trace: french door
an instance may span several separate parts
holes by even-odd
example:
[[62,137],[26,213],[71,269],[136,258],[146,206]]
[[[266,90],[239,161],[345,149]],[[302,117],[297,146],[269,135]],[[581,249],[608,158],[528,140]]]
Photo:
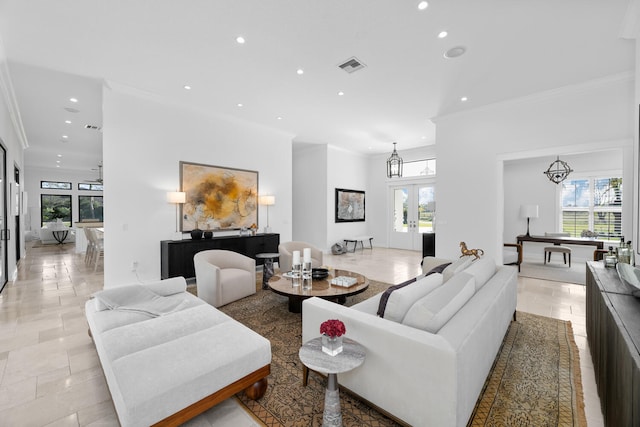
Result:
[[422,250],[422,233],[434,232],[435,208],[435,184],[410,184],[391,187],[391,214],[390,235],[389,244],[393,248],[412,250]]

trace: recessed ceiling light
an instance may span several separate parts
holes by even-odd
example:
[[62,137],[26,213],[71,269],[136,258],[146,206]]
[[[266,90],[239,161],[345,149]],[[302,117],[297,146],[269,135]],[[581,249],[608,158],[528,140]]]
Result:
[[420,1],[418,4],[418,9],[421,10],[425,10],[428,6],[428,2],[426,1]]
[[72,122],[69,120],[65,120],[66,125],[67,124],[71,124]]
[[442,39],[443,38],[447,37],[448,36],[448,32],[446,31],[442,31],[438,34],[438,38]]
[[278,115],[277,120],[282,120],[283,119],[280,115],[279,117]]
[[296,70],[298,71],[296,71],[298,75],[302,75],[304,74],[304,70],[300,68],[298,69]]
[[462,46],[457,46],[448,50],[444,53],[444,57],[448,59],[456,58],[462,55],[466,52],[466,48]]
[[64,139],[67,139],[68,137],[68,135],[62,135],[63,140]]
[[61,158],[62,156],[63,158],[62,154],[57,154],[57,157]]
[[59,164],[59,163],[62,161],[58,160],[55,162]]
[[468,101],[468,97],[464,96],[460,98],[461,102],[465,102]]
[[238,107],[243,107],[243,104],[242,103],[238,103],[237,106]]
[[344,94],[344,92],[343,91],[339,91],[337,94],[340,96],[343,96]]
[[69,99],[70,102],[77,103],[78,101],[78,99],[77,98],[73,98],[73,97]]
[[245,41],[244,37],[240,36],[239,35],[236,39],[236,42],[240,44],[244,44],[245,42]]
[[57,164],[56,167],[59,168],[60,166],[61,165]]
[[186,90],[191,90],[192,88],[192,87],[188,85],[184,85],[183,88]]
[[424,140],[428,138],[426,136],[422,136],[422,137],[420,138]]

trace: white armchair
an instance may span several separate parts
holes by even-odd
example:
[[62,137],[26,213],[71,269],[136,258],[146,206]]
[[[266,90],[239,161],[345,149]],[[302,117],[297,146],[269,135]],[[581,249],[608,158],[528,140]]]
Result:
[[255,260],[233,251],[221,250],[207,250],[195,253],[194,262],[198,297],[215,307],[219,307],[242,298],[256,293],[256,265]]
[[279,262],[280,271],[287,272],[291,270],[292,266],[293,251],[300,251],[301,256],[305,248],[310,248],[311,250],[312,268],[316,268],[323,265],[323,254],[321,250],[308,243],[299,241],[283,242],[278,246],[279,258],[278,262]]

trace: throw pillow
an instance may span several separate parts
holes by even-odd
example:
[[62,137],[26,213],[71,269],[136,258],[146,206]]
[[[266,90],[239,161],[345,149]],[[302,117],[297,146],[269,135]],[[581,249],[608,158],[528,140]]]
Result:
[[[442,274],[435,273],[429,276],[420,278],[407,284],[399,289],[391,290],[382,309],[379,304],[378,314],[380,317],[397,322],[401,322],[409,308],[418,300],[431,292],[442,284]],[[381,297],[381,303],[383,298]]]
[[475,291],[475,278],[467,273],[463,272],[454,276],[447,284],[436,289],[432,292],[419,300],[408,310],[402,323],[406,325],[433,333],[437,333],[459,310],[473,295]]
[[447,282],[450,279],[456,274],[466,269],[472,263],[473,257],[469,256],[462,256],[460,258],[444,269],[443,273],[443,282]]
[[448,262],[434,267],[424,274],[425,277],[435,273],[439,273],[442,274],[445,268],[449,266],[451,263],[452,262]]
[[473,262],[469,267],[464,270],[464,273],[469,274],[475,277],[475,289],[476,291],[482,287],[496,272],[496,265],[494,259],[490,257],[486,256],[482,258]]

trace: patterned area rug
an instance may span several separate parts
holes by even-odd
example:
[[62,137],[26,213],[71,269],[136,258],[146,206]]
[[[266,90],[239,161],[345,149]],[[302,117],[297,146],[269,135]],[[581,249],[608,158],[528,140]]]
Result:
[[[578,354],[570,322],[562,321],[519,312],[517,322],[512,322],[469,424],[471,426],[586,426]],[[302,365],[298,357],[301,340],[301,315],[288,312],[287,298],[261,289],[259,276],[257,294],[224,306],[221,310],[270,340],[272,348],[272,363],[268,389],[264,397],[258,401],[247,400],[242,392],[237,398],[249,413],[266,426],[321,426],[326,378],[312,372],[307,387],[302,387]],[[344,426],[397,426],[396,422],[347,393],[340,392]],[[359,295],[348,298],[346,305],[352,305],[386,289],[390,285],[372,281],[368,290]]]

